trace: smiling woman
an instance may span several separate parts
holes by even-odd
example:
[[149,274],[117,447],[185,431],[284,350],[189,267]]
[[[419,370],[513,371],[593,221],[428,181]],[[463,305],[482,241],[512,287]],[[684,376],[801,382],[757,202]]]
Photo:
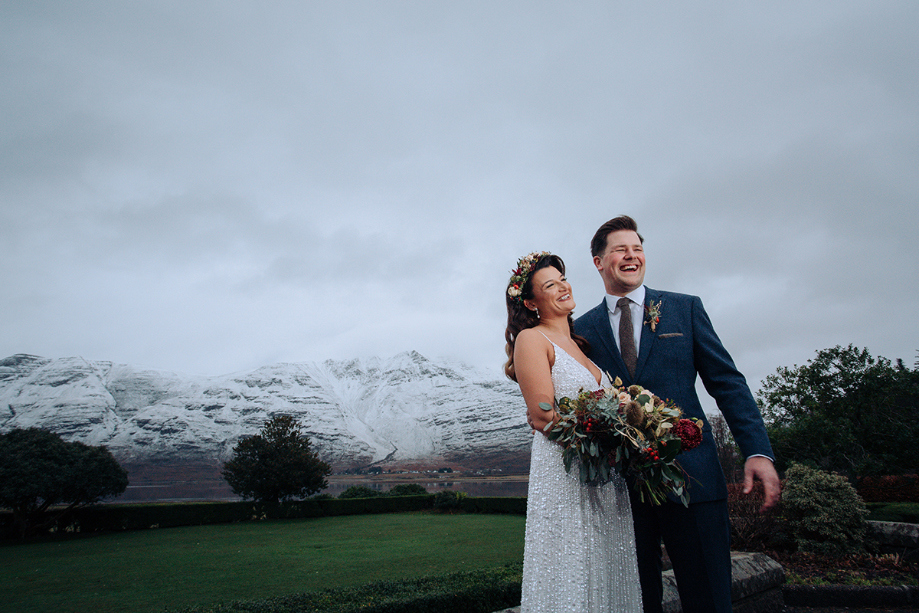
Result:
[[[553,288],[562,293],[556,298],[563,298],[566,293],[571,297],[571,288],[565,277],[565,265],[560,257],[546,252],[534,252],[520,258],[508,284],[505,297],[508,316],[505,337],[508,360],[505,365],[505,375],[517,383],[515,360],[515,348],[518,336],[522,331],[538,326],[541,322],[538,306],[540,301]],[[573,333],[573,325],[572,314],[575,304],[573,298],[559,309],[549,309],[558,315],[563,315],[567,319],[568,331],[561,336],[569,335],[580,347],[583,352],[588,346],[586,341]],[[539,298],[536,297],[535,278],[539,274]]]
[[595,613],[612,610],[637,613],[641,608],[630,505],[626,482],[617,472],[602,484],[584,485],[575,473],[566,472],[560,447],[544,437],[544,428],[558,418],[554,408],[556,397],[575,397],[582,390],[592,391],[611,383],[586,356],[587,342],[573,333],[574,298],[561,258],[544,252],[528,254],[519,260],[506,289],[508,323],[505,334],[508,357],[506,376],[518,382],[527,407],[527,418],[533,430],[522,587],[521,613],[577,611]]

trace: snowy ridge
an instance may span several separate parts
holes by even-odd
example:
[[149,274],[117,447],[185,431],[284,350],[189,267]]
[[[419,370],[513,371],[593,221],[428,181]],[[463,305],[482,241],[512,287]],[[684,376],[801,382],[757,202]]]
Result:
[[508,380],[492,380],[466,365],[431,361],[416,352],[406,352],[387,359],[376,358],[310,363],[279,363],[247,372],[215,377],[195,377],[104,362],[92,362],[76,357],[55,359],[19,354],[0,360],[0,433],[15,428],[40,427],[59,433],[67,440],[107,446],[120,461],[226,460],[239,438],[256,433],[267,419],[276,414],[289,414],[300,420],[311,442],[323,458],[340,468],[383,461],[434,460],[528,453],[530,438],[524,415],[524,405],[517,386]]

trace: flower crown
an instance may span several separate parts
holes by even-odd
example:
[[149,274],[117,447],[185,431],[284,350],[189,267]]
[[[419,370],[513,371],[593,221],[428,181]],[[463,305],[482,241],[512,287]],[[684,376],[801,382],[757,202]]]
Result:
[[533,252],[522,257],[518,260],[516,269],[512,271],[507,291],[507,295],[516,302],[522,304],[523,300],[522,295],[523,288],[534,269],[538,261],[542,258],[552,254],[546,251],[540,252]]

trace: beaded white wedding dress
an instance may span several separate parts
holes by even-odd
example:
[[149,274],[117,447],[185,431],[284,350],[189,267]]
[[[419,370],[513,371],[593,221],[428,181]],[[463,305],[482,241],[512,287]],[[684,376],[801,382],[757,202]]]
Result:
[[[637,613],[642,610],[640,590],[635,554],[635,541],[627,485],[617,472],[610,482],[601,486],[588,486],[580,483],[575,465],[570,474],[565,471],[559,446],[537,432],[533,437],[527,506],[521,613]],[[556,397],[574,397],[582,389],[595,390],[598,386],[593,374],[554,343],[555,361],[551,374]],[[603,384],[610,385],[605,374]]]

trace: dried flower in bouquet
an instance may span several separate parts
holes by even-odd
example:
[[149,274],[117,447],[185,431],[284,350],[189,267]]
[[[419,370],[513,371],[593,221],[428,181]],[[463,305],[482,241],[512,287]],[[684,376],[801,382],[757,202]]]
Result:
[[540,402],[542,410],[557,412],[558,419],[544,428],[548,438],[561,446],[564,466],[568,473],[577,462],[580,482],[593,485],[607,483],[613,470],[617,470],[631,482],[643,501],[647,500],[656,505],[662,504],[671,493],[687,506],[690,498],[685,484],[686,476],[675,459],[680,453],[697,447],[702,441],[702,420],[684,419],[680,408],[658,397],[650,391],[638,385],[624,387],[618,377],[612,387],[580,392],[575,398],[563,397],[558,399],[555,407]]

